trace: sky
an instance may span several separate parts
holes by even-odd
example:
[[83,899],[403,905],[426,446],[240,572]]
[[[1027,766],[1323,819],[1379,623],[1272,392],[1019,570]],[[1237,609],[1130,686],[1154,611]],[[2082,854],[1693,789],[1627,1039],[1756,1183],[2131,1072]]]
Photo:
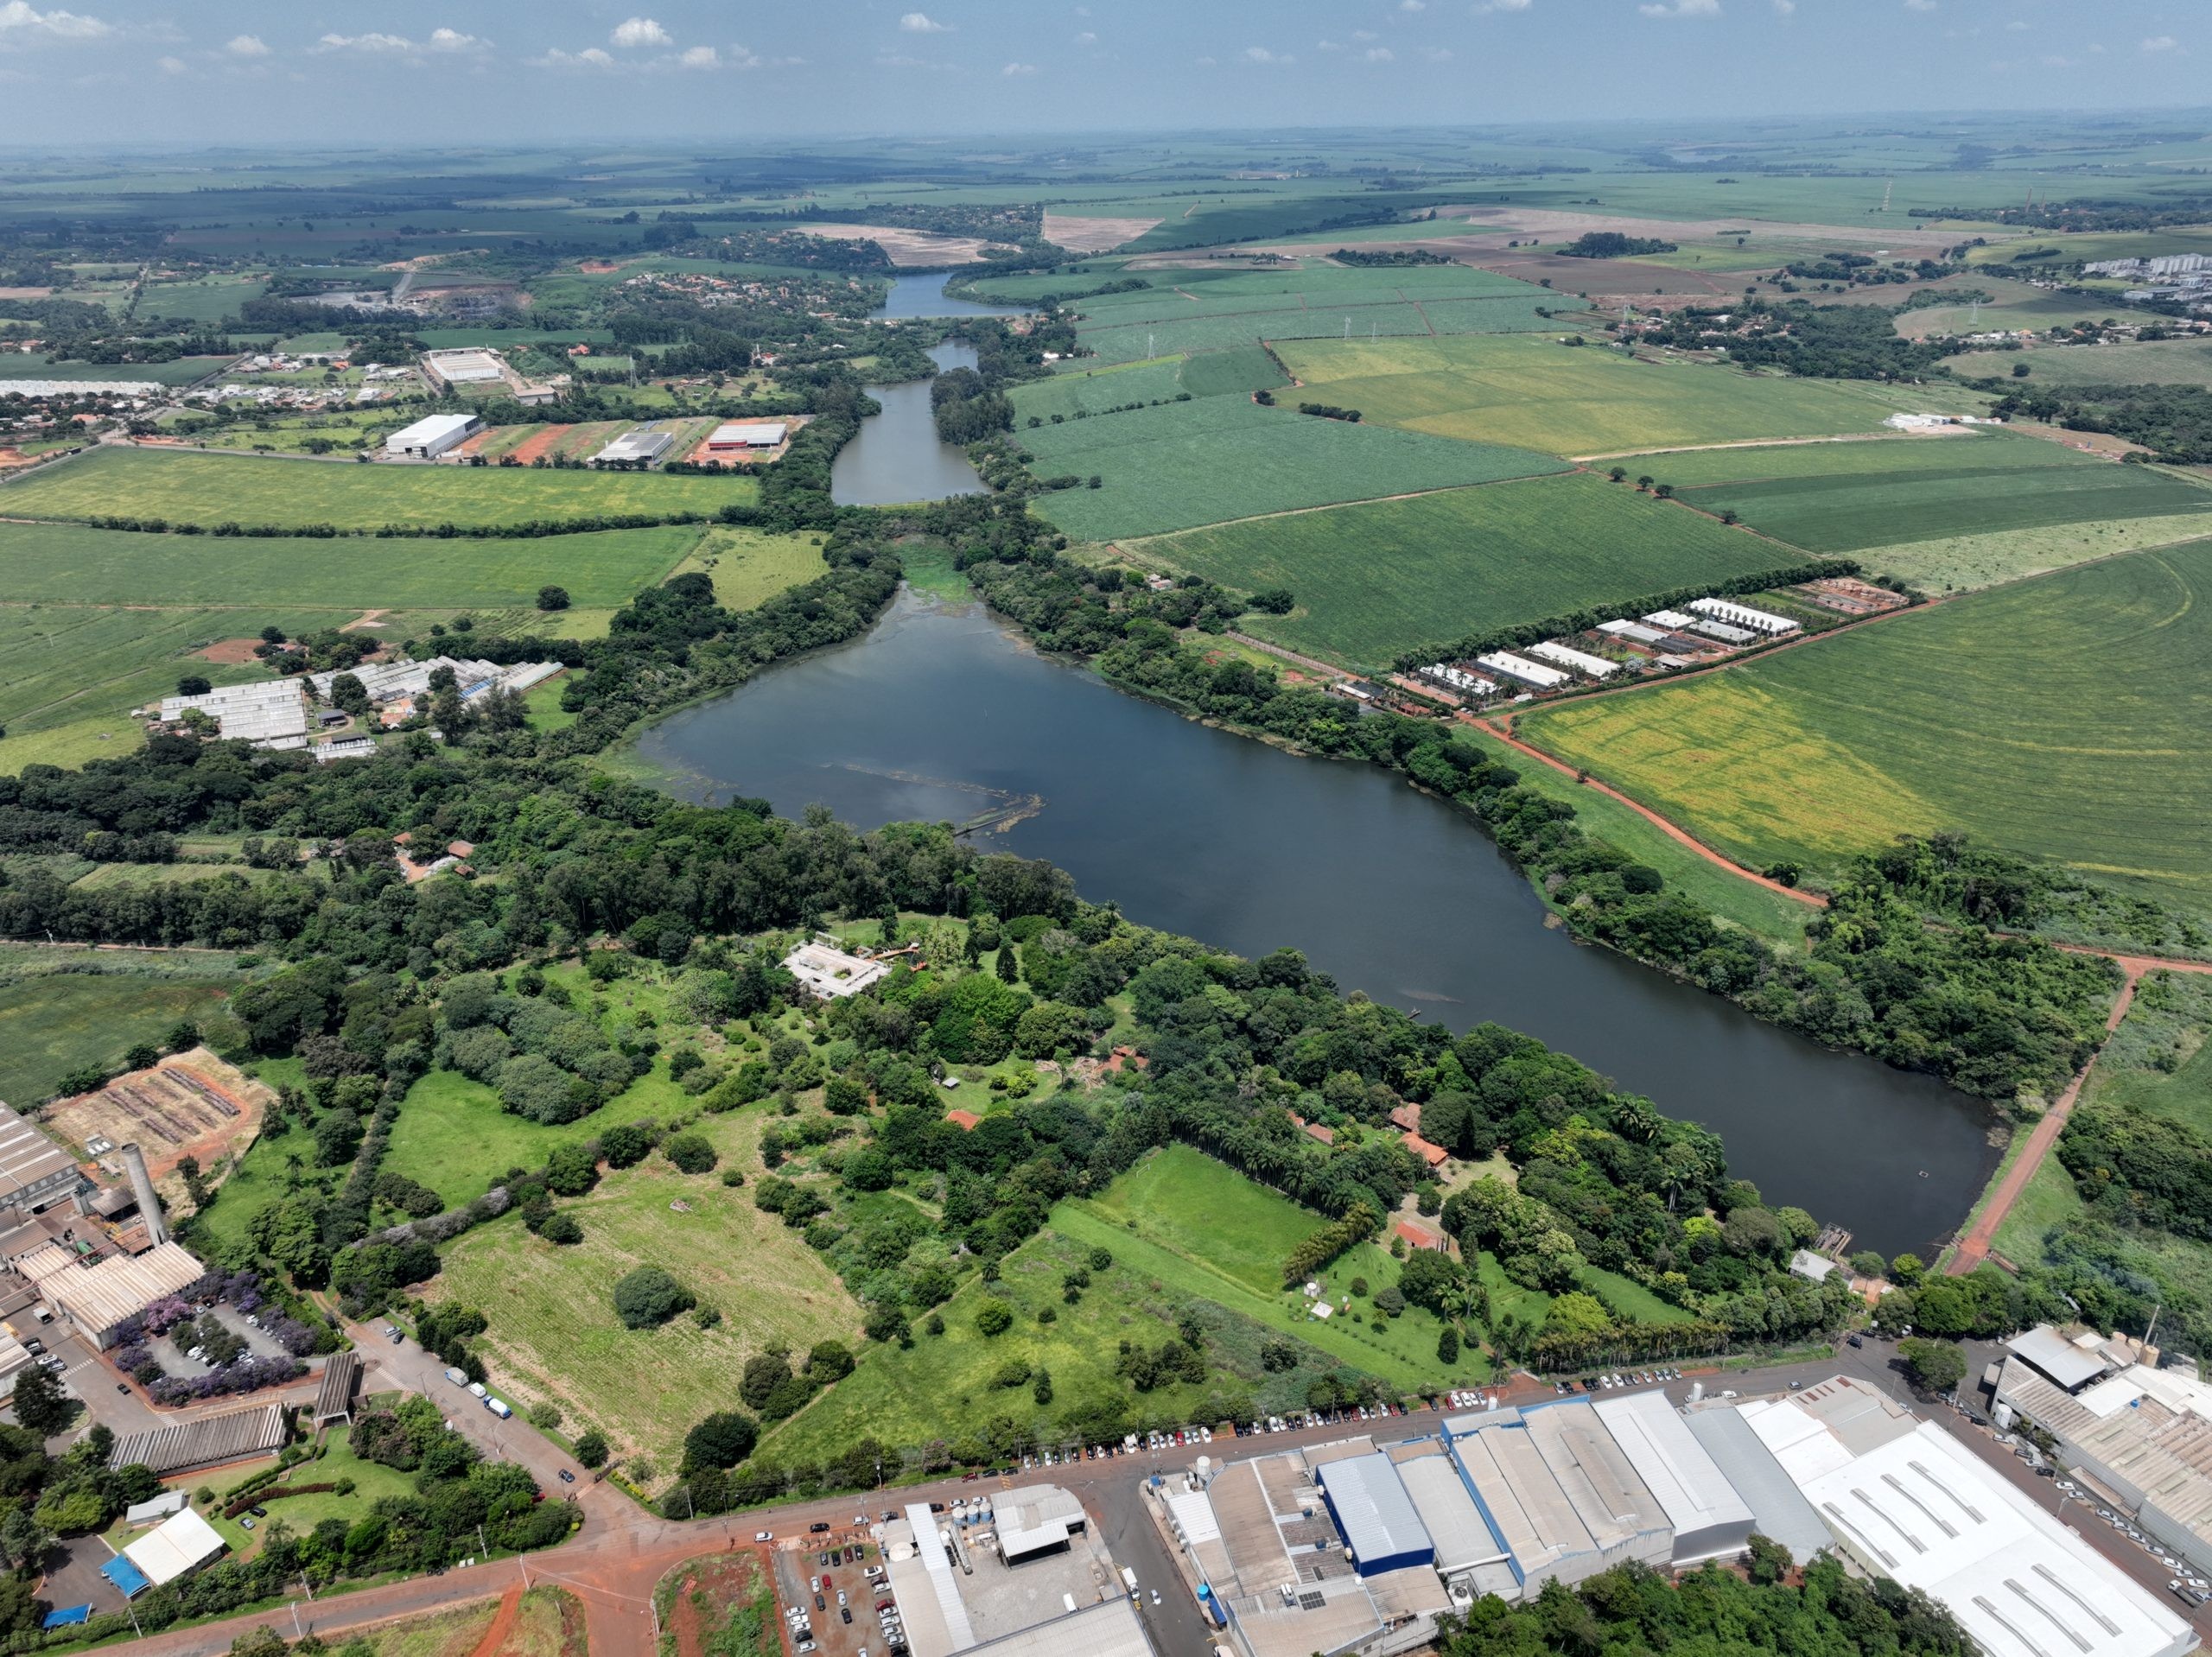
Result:
[[156,0],[0,0],[0,148],[110,143],[260,143],[771,136],[1444,124],[1988,109],[2135,110],[2203,104],[2212,59],[2212,3],[2171,0],[813,0],[741,6],[691,0],[394,0],[380,5],[239,0],[190,6]]

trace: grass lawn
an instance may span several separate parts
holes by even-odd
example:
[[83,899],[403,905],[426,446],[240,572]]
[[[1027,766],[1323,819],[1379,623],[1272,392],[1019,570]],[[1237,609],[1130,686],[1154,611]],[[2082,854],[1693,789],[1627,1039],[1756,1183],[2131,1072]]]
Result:
[[1856,555],[1872,574],[1896,577],[1923,592],[1934,594],[1971,590],[2109,556],[2212,535],[2212,511],[2201,513],[2068,524],[2047,527],[1967,535],[1867,549]]
[[1077,486],[1036,497],[1033,507],[1074,539],[1096,541],[1152,535],[1236,518],[1560,471],[1562,464],[1545,455],[1297,414],[1290,407],[1265,408],[1236,397],[1212,397],[1017,431],[1038,477],[1099,476],[1101,488]]
[[1049,422],[1056,415],[1066,420],[1155,400],[1172,402],[1180,394],[1195,398],[1220,395],[1249,396],[1254,390],[1282,387],[1287,380],[1260,346],[1251,346],[1185,358],[1172,357],[1124,365],[1089,365],[1089,362],[1049,378],[1011,388],[1017,433],[1027,429],[1030,418]]
[[2044,1263],[2044,1235],[2053,1227],[2080,1215],[2084,1208],[2071,1178],[2055,1154],[2047,1156],[1993,1235],[1993,1248],[2017,1266],[2035,1266]]
[[809,534],[782,535],[746,527],[717,525],[706,530],[690,556],[672,574],[703,571],[711,576],[717,601],[730,610],[750,610],[791,587],[818,578],[829,570],[820,549],[820,536]]
[[1646,801],[1738,860],[1757,867],[1787,857],[1822,867],[1907,832],[1958,829],[2028,856],[2050,860],[2154,898],[2201,910],[2212,905],[2212,842],[2202,834],[2212,741],[2212,541],[2143,552],[1957,599],[1680,684],[1590,700],[1523,717],[1520,734]]
[[227,956],[207,956],[207,978],[169,978],[119,972],[113,974],[57,973],[22,976],[0,972],[0,1099],[26,1111],[57,1091],[63,1075],[88,1063],[119,1068],[125,1052],[139,1041],[160,1044],[178,1020],[207,1016],[218,1008],[233,981],[215,976],[215,963],[228,964]]
[[[270,1508],[269,1520],[257,1520],[256,1531],[247,1532],[234,1520],[222,1517],[219,1508],[202,1512],[238,1557],[251,1554],[259,1546],[267,1525],[281,1516],[296,1534],[303,1535],[325,1519],[340,1518],[350,1524],[365,1517],[378,1499],[416,1495],[415,1475],[358,1458],[351,1451],[349,1427],[338,1426],[329,1432],[323,1457],[296,1466],[286,1482],[300,1485],[353,1480],[356,1488],[350,1495],[321,1492],[270,1501],[270,1492],[263,1492],[262,1503]],[[211,1482],[204,1472],[177,1483],[192,1489]],[[226,1498],[240,1481],[232,1478],[215,1486]]]
[[651,1114],[627,1094],[573,1123],[557,1127],[540,1125],[506,1111],[492,1089],[452,1070],[437,1070],[421,1077],[408,1092],[384,1166],[426,1185],[455,1205],[480,1197],[511,1167],[539,1168],[556,1147],[588,1140],[601,1128]]
[[[729,1406],[743,1362],[778,1339],[801,1353],[824,1338],[859,1345],[860,1311],[827,1264],[779,1220],[755,1209],[749,1190],[725,1188],[717,1173],[687,1177],[657,1156],[632,1169],[607,1173],[592,1194],[561,1205],[582,1222],[584,1241],[565,1248],[531,1236],[512,1216],[477,1228],[446,1248],[444,1271],[427,1289],[433,1298],[477,1306],[492,1319],[482,1344],[499,1388],[520,1402],[555,1402],[580,1433],[587,1424],[605,1431],[620,1455],[650,1457],[659,1479],[673,1473],[683,1432],[709,1411]],[[709,1330],[684,1314],[658,1330],[626,1330],[613,1309],[610,1290],[619,1278],[647,1263],[666,1269],[725,1321]],[[699,1126],[732,1165],[757,1176],[760,1113],[703,1118]]]
[[1246,616],[1240,626],[1283,645],[1361,664],[1386,663],[1402,650],[1447,643],[1478,631],[1775,568],[1794,561],[1794,555],[1764,540],[1589,474],[1464,489],[1197,530],[1143,543],[1137,561],[1203,575],[1243,591],[1281,584],[1292,591],[1298,606],[1287,617]]
[[1878,431],[1885,417],[1905,409],[1976,409],[1983,399],[1955,388],[1878,389],[1861,383],[1753,375],[1735,368],[1702,363],[1639,361],[1610,347],[1567,348],[1548,333],[1343,341],[1313,340],[1285,343],[1277,351],[1302,385],[1296,397],[1362,409],[1367,420],[1444,436],[1524,447],[1566,455],[1587,455],[1685,445]]
[[[526,538],[315,538],[190,536],[100,530],[82,525],[0,524],[0,600],[72,605],[177,606],[224,610],[175,632],[183,639],[249,637],[270,620],[290,630],[341,623],[369,607],[455,610],[532,606],[540,586],[563,585],[579,607],[619,606],[671,572],[699,541],[699,527],[679,525]],[[309,463],[218,459],[208,464],[227,467],[278,467],[306,472]],[[0,628],[21,625],[11,610],[0,610]],[[0,510],[12,510],[14,500],[0,490]],[[342,610],[346,614],[317,613],[315,606]]]
[[[194,1219],[194,1235],[227,1246],[244,1246],[255,1216],[289,1194],[295,1174],[309,1177],[317,1170],[316,1147],[311,1126],[289,1118],[286,1133],[260,1136],[220,1187],[216,1203]],[[274,1086],[277,1079],[265,1065],[259,1067],[261,1077]]]
[[386,524],[491,529],[528,521],[567,519],[601,513],[698,511],[711,514],[724,505],[753,503],[758,486],[747,477],[312,461],[132,448],[108,448],[45,469],[0,491],[0,507],[10,515],[68,520],[101,514],[162,517],[175,523],[289,525],[330,524],[343,529],[373,529]]
[[[1740,481],[1686,486],[1672,457],[1654,457],[1646,463],[1652,476],[1675,482],[1684,499],[1707,511],[1736,511],[1751,527],[1816,553],[1843,554],[1903,543],[2107,521],[2202,515],[2212,511],[2212,490],[2156,470],[2092,460],[2051,444],[2037,444],[2038,464],[2020,464],[2023,451],[1986,449],[1971,440],[1935,439],[1918,448],[1910,470],[1803,471],[1801,460],[1821,451],[1773,449],[1747,451],[1737,469]],[[1824,462],[1843,458],[1866,463],[1891,457],[1887,444],[1856,454],[1860,446],[1847,444],[1821,455]],[[1940,453],[1951,465],[1928,464]]]

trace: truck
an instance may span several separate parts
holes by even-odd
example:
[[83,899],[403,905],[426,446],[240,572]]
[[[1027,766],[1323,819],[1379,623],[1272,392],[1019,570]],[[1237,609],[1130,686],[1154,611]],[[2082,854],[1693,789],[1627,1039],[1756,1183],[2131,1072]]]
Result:
[[1128,1589],[1130,1599],[1134,1602],[1141,1601],[1141,1594],[1138,1583],[1133,1568],[1124,1565],[1121,1570],[1121,1575]]
[[451,1383],[458,1387],[467,1387],[468,1383],[467,1377],[464,1372],[456,1368],[448,1368],[443,1372],[444,1377]]
[[511,1406],[503,1400],[494,1397],[487,1397],[485,1401],[487,1408],[501,1419],[511,1419],[512,1413]]

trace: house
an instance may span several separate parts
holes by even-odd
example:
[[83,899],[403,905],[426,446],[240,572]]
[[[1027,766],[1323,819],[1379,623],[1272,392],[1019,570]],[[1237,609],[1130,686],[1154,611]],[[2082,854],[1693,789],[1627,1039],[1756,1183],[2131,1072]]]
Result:
[[1422,1139],[1417,1133],[1407,1132],[1401,1135],[1401,1143],[1408,1149],[1421,1159],[1427,1166],[1433,1169],[1440,1166],[1448,1159],[1449,1153],[1442,1147]]
[[1448,1252],[1448,1239],[1440,1230],[1425,1221],[1402,1216],[1393,1221],[1392,1234],[1403,1241],[1408,1249],[1424,1249],[1434,1252]]
[[1325,1125],[1315,1123],[1303,1124],[1303,1133],[1324,1146],[1334,1146],[1335,1137],[1333,1130]]
[[1389,1113],[1389,1119],[1393,1125],[1408,1133],[1417,1133],[1420,1127],[1422,1108],[1419,1102],[1408,1102],[1395,1108]]

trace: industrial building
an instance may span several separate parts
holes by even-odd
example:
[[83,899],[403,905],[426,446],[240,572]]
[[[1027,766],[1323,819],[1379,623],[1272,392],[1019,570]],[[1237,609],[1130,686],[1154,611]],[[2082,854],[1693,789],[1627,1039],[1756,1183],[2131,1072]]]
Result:
[[1702,616],[1771,637],[1778,637],[1802,631],[1797,621],[1724,599],[1707,597],[1692,600],[1688,607]]
[[1478,664],[1493,673],[1535,689],[1549,690],[1571,682],[1567,673],[1543,666],[1509,652],[1497,651],[1477,657]]
[[117,1328],[163,1297],[177,1294],[206,1274],[206,1267],[180,1245],[162,1241],[137,1256],[114,1254],[87,1262],[75,1248],[46,1239],[10,1263],[13,1268],[63,1320],[101,1350],[115,1344]]
[[1419,676],[1456,695],[1480,699],[1493,695],[1498,688],[1494,681],[1449,664],[1438,663],[1417,670]]
[[170,1420],[156,1426],[118,1437],[108,1463],[114,1469],[141,1463],[158,1476],[273,1455],[288,1442],[289,1410],[282,1403],[270,1402],[184,1420]]
[[22,378],[0,378],[0,397],[20,397],[26,398],[100,397],[150,399],[162,396],[167,389],[158,383],[112,380],[61,380]]
[[887,975],[889,969],[883,962],[849,954],[837,947],[834,940],[818,938],[795,948],[779,963],[806,989],[821,999],[840,998],[859,994]]
[[1390,1459],[1378,1451],[1324,1463],[1315,1470],[1316,1481],[1354,1559],[1357,1573],[1363,1577],[1433,1563],[1436,1549]]
[[1547,640],[1528,648],[1530,655],[1595,679],[1609,678],[1621,671],[1621,663],[1578,651],[1558,642]]
[[18,1222],[73,1195],[83,1181],[76,1163],[62,1148],[12,1108],[0,1103],[0,1216]]
[[706,447],[710,453],[727,453],[772,448],[783,443],[789,429],[788,422],[728,422],[718,427],[708,438]]
[[1598,1400],[1592,1406],[1622,1454],[1658,1504],[1672,1532],[1670,1565],[1684,1569],[1708,1559],[1734,1558],[1745,1552],[1754,1524],[1753,1512],[1707,1449],[1662,1392],[1644,1391]]
[[424,352],[422,359],[423,367],[434,386],[445,390],[501,383],[508,377],[505,363],[496,352],[484,348],[457,348]]
[[1154,1651],[1113,1561],[1093,1534],[1078,1498],[1057,1486],[1036,1485],[1011,1489],[957,1516],[932,1513],[928,1503],[912,1502],[880,1530],[888,1581],[912,1657],[948,1657],[970,1652],[994,1657],[1067,1657],[1077,1652],[1109,1657],[1154,1657]]
[[2200,1643],[2193,1628],[1936,1425],[1918,1419],[1888,1395],[1851,1377],[1837,1376],[1797,1393],[1742,1405],[1740,1415],[1823,1521],[1837,1546],[1863,1570],[1927,1593],[1947,1609],[1989,1657],[2179,1657]]
[[651,426],[637,428],[613,440],[592,458],[592,465],[623,465],[652,467],[663,460],[675,441],[673,432]]
[[1698,618],[1690,621],[1687,630],[1734,646],[1742,646],[1756,642],[1758,635],[1749,630],[1724,622],[1706,618]]
[[1668,636],[1658,630],[1628,619],[1615,619],[1599,624],[1598,631],[1636,643],[1654,646],[1659,644]]
[[386,456],[428,460],[437,459],[480,429],[482,422],[473,414],[435,414],[425,416],[386,438],[384,447]]
[[2003,1426],[2024,1418],[2056,1440],[2056,1459],[2110,1501],[2133,1512],[2141,1528],[2202,1571],[2212,1569],[2212,1387],[2187,1371],[2156,1367],[2157,1352],[2124,1336],[2082,1333],[2069,1336],[2044,1325],[2011,1340],[1995,1387],[1995,1417]]

